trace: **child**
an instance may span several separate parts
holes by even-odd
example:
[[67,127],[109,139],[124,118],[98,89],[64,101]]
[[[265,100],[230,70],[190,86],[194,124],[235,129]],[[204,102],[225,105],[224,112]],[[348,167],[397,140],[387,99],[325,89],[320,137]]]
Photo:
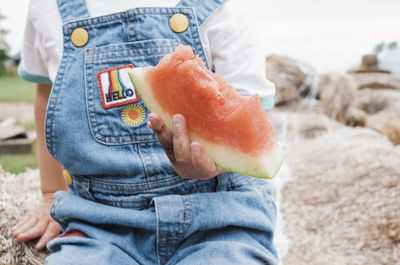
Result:
[[[13,228],[13,234],[20,242],[40,237],[35,248],[42,249],[45,245],[53,253],[45,260],[49,264],[277,264],[277,255],[272,243],[276,210],[270,195],[271,190],[267,182],[221,170],[207,157],[200,143],[190,143],[186,133],[185,118],[180,114],[173,116],[174,136],[168,130],[158,114],[150,114],[134,92],[124,98],[110,98],[106,101],[108,89],[116,89],[116,82],[124,83],[127,68],[157,64],[161,57],[173,51],[178,44],[190,45],[206,64],[245,96],[259,93],[267,110],[273,107],[274,87],[264,77],[264,58],[256,53],[249,29],[232,15],[231,3],[223,0],[116,1],[72,0],[37,0],[30,3],[20,73],[23,78],[38,83],[35,104],[38,157],[43,198],[37,207]],[[122,115],[129,109],[137,110],[137,116]]]

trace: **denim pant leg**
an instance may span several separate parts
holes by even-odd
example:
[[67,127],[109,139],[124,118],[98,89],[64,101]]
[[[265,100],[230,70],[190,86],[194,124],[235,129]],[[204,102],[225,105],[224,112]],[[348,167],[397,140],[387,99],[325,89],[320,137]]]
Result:
[[[46,260],[47,264],[52,265],[62,265],[66,264],[81,265],[89,265],[152,264],[157,264],[156,251],[156,215],[153,207],[141,210],[135,209],[113,207],[87,200],[70,193],[64,192],[57,192],[55,198],[51,211],[52,217],[60,223],[64,233],[59,237],[49,242],[46,247],[53,253]],[[84,236],[69,236],[71,231],[80,231]]]
[[52,254],[46,258],[46,265],[95,265],[108,265],[115,264],[117,265],[130,264],[134,265],[139,263],[133,258],[121,249],[114,245],[107,242],[107,241],[75,236],[73,237],[67,237],[54,239],[47,245]]
[[[53,240],[47,246],[54,253],[48,257],[48,264],[165,264],[169,265],[178,264],[277,264],[277,255],[273,243],[276,210],[275,205],[270,196],[270,187],[264,181],[227,174],[218,178],[218,184],[210,191],[210,182],[184,182],[168,187],[171,195],[162,195],[153,197],[151,207],[141,210],[113,207],[96,203],[65,192],[58,192],[51,211],[53,217],[62,225],[64,231],[79,230],[89,237],[66,237]],[[195,193],[187,193],[189,186],[195,187]],[[181,194],[177,189],[181,189],[186,192]]]
[[225,182],[218,192],[208,193],[201,193],[186,195],[169,195],[154,199],[157,211],[158,237],[158,251],[161,264],[173,265],[178,264],[222,264],[266,264],[273,265],[278,264],[278,258],[273,242],[274,229],[275,225],[276,207],[270,196],[270,188],[267,182],[250,179],[245,179],[245,183],[230,183],[228,178],[224,178]]
[[225,228],[201,232],[192,235],[187,244],[179,250],[167,264],[170,265],[204,265],[208,264],[229,265],[258,265],[262,264],[267,265],[272,265],[277,264],[277,259],[271,251],[260,243],[258,238],[262,237],[255,231],[234,227],[227,227]]

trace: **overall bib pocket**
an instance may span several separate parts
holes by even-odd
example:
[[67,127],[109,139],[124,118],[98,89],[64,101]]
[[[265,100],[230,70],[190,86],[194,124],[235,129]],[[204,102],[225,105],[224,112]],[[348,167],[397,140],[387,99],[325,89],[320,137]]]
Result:
[[85,55],[86,100],[89,122],[92,135],[98,142],[108,145],[119,145],[153,141],[156,139],[153,132],[147,126],[148,117],[149,112],[140,99],[127,73],[128,70],[133,67],[139,67],[152,66],[156,65],[163,56],[172,52],[179,43],[179,40],[159,39],[155,40],[150,40],[116,44],[87,49]]

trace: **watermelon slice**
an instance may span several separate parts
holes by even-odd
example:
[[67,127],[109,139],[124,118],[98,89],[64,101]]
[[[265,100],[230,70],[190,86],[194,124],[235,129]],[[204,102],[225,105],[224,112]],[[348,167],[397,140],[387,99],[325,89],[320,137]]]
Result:
[[142,100],[151,112],[158,113],[164,120],[168,128],[172,131],[172,116],[179,113],[185,117],[190,140],[200,142],[204,147],[207,154],[219,167],[245,175],[261,178],[272,178],[277,172],[282,162],[282,156],[272,129],[258,95],[251,97],[240,96],[231,86],[226,85],[224,80],[220,78],[206,68],[201,58],[194,54],[190,47],[179,45],[173,53],[167,55],[161,59],[158,65],[154,67],[134,68],[129,72],[131,79]]

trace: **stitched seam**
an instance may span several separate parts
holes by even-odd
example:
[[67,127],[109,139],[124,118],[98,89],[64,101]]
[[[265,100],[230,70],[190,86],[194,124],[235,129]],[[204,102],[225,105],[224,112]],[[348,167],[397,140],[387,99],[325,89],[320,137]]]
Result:
[[[87,48],[86,51],[88,54],[93,53],[94,56],[96,50],[100,50],[111,49],[111,51],[120,51],[115,49],[111,48],[121,46],[125,46],[129,45],[130,46],[142,44],[147,44],[152,42],[154,43],[163,42],[163,46],[156,46],[140,48],[134,48],[137,50],[144,50],[152,48],[156,48],[175,47],[172,45],[168,45],[168,43],[177,42],[179,43],[179,39],[175,38],[176,39],[157,38],[159,39],[152,39],[138,40],[125,42],[117,43],[113,43],[105,45],[99,47]],[[124,51],[133,51],[130,49],[124,49]],[[99,53],[101,52],[96,52]]]
[[96,141],[102,144],[107,145],[114,146],[128,144],[135,144],[146,143],[157,142],[158,140],[153,137],[148,139],[138,140],[127,141],[119,142],[109,142],[101,140],[96,137],[94,137]]
[[[125,205],[132,205],[130,206],[137,205],[142,205],[149,202],[149,200],[132,201],[128,202],[130,201],[113,200],[110,200],[98,198],[94,198],[96,201],[104,203],[116,204]],[[139,207],[141,208],[145,207],[143,206],[144,207]]]
[[206,67],[210,69],[210,67],[209,65],[202,45],[199,31],[199,27],[197,15],[194,8],[191,8],[193,17],[194,24],[193,26],[195,30],[195,32],[196,38],[193,37],[194,35],[192,31],[192,26],[188,28],[190,28],[191,40],[192,38],[193,43],[196,48],[197,51],[200,51],[200,54],[206,66]]
[[[86,51],[94,52],[93,53],[93,57],[97,55],[106,54],[110,53],[111,52],[119,52],[117,53],[124,52],[132,52],[132,50],[131,49],[113,50],[107,51],[101,52],[103,51],[96,52],[96,50],[98,50],[102,48],[102,47],[98,48],[91,48]],[[152,49],[166,49],[175,48],[173,47],[175,46],[166,44],[167,45],[159,46],[153,46],[145,48],[135,48],[134,52],[139,51],[147,50]],[[111,47],[109,48],[120,46],[134,45],[136,42],[137,41],[132,41],[134,42],[130,42],[112,45],[106,46],[103,47]],[[164,40],[170,40],[175,42],[179,42],[177,40],[167,39]],[[149,40],[149,42],[153,41],[154,40]],[[139,41],[137,42],[142,42],[143,41]],[[158,40],[162,40],[164,39],[160,39]],[[146,56],[148,55],[147,53]],[[132,57],[135,58],[137,57]]]
[[[55,108],[57,105],[58,100],[61,89],[64,79],[65,71],[69,63],[70,56],[66,56],[69,54],[71,42],[70,44],[69,39],[64,37],[63,48],[63,54],[62,59],[60,63],[60,68],[53,86],[52,88],[50,97],[46,114],[46,124],[49,120],[48,126],[46,125],[46,142],[49,141],[48,145],[52,151],[53,156],[57,159],[56,148],[56,144],[54,140],[54,116]],[[48,129],[48,134],[47,132]]]
[[70,33],[70,30],[78,26],[78,25],[85,26],[100,26],[115,22],[119,22],[122,19],[130,21],[131,19],[135,19],[138,15],[147,15],[145,14],[154,15],[168,15],[173,14],[179,11],[190,9],[190,7],[164,7],[162,8],[136,8],[129,11],[120,12],[98,17],[84,18],[65,23],[64,25],[69,29],[68,33]]
[[[124,191],[129,192],[129,191],[133,192],[138,191],[149,191],[148,186],[155,186],[155,184],[161,184],[165,182],[166,184],[158,187],[164,188],[162,187],[168,187],[177,184],[181,183],[185,180],[181,180],[177,177],[172,177],[174,178],[170,178],[163,180],[159,181],[155,181],[147,183],[139,184],[134,184],[131,186],[136,188],[132,189],[126,189],[122,188],[128,186],[123,186],[123,184],[113,184],[107,183],[103,184],[103,186],[108,188],[103,188],[101,185],[91,182],[91,186],[95,188],[97,190],[105,192],[110,191]],[[169,180],[173,180],[176,179],[178,180],[175,182],[170,183],[171,181]],[[135,187],[138,186],[138,188]]]
[[[94,63],[96,63],[100,62],[101,63],[106,62],[110,62],[119,61],[114,59],[118,59],[122,58],[127,59],[134,59],[143,58],[151,56],[165,55],[168,53],[164,52],[159,52],[161,53],[155,53],[143,55],[137,56],[131,56],[127,58],[126,56],[117,56],[119,57],[114,56],[111,58],[106,58],[96,59]],[[171,51],[170,49],[169,51]]]
[[[143,137],[153,136],[153,133],[137,135],[126,134],[122,135],[109,135],[111,136],[100,134],[102,133],[98,132],[99,135],[105,138],[112,138],[129,137],[136,137],[141,138],[141,137],[145,138]],[[142,125],[140,126],[144,126],[146,125]],[[151,139],[153,138],[148,138]],[[139,125],[138,127],[140,127]],[[144,141],[143,139],[142,141]]]
[[156,222],[157,226],[156,228],[157,244],[156,248],[157,256],[157,260],[159,265],[161,264],[160,251],[160,239],[159,235],[160,229],[160,221],[159,210],[158,205],[157,198],[153,198],[154,202],[155,213],[156,217]]
[[[185,214],[190,207],[191,217],[189,222],[184,221],[178,228],[176,231],[170,232],[160,233],[160,238],[175,237],[186,233],[190,227],[193,221],[193,214],[192,207],[190,199],[189,202],[190,206],[188,209],[183,196],[180,196],[183,202],[184,208],[184,212]],[[183,229],[186,225],[186,229],[184,231]],[[188,219],[187,217],[186,220]],[[180,231],[181,230],[183,231]]]
[[92,113],[94,112],[89,110],[94,107],[94,100],[92,90],[89,90],[89,87],[91,87],[92,82],[91,78],[87,78],[88,75],[92,76],[93,72],[94,65],[94,61],[90,61],[92,63],[86,62],[86,53],[85,55],[85,66],[86,64],[85,71],[86,71],[85,76],[86,99],[87,113],[90,129],[93,136],[97,141],[99,139],[95,136],[98,130],[97,127],[97,121],[94,114]]
[[139,155],[141,159],[142,164],[145,171],[145,175],[148,183],[150,182],[149,179],[148,169],[146,165],[145,160],[142,154],[140,146],[138,146],[138,149]]

